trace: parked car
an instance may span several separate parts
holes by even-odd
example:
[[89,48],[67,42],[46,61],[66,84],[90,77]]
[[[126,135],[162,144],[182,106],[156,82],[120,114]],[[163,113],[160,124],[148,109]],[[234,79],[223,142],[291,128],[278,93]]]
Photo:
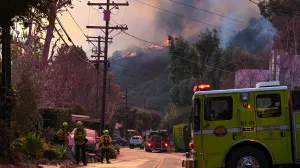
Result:
[[[88,140],[86,146],[86,151],[92,152],[94,153],[99,150],[99,146],[100,142],[99,141],[99,137],[97,133],[97,131],[90,129],[86,129],[85,127],[86,133],[87,131],[87,135],[86,137]],[[72,148],[72,153],[75,154],[75,148],[74,133],[76,128],[71,132],[70,137],[68,140],[69,140],[69,146],[73,147]]]
[[135,147],[140,147],[140,149],[144,149],[144,142],[142,137],[140,136],[133,136],[130,138],[129,147],[131,149],[133,149]]
[[115,134],[112,136],[113,143],[114,143],[118,144],[122,146],[126,146],[127,144],[127,140],[123,138],[122,139],[119,135]]

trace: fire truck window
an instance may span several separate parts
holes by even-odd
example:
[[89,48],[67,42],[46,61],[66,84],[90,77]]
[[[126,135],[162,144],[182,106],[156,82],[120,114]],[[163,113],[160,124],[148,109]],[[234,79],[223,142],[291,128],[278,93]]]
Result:
[[292,93],[292,106],[294,110],[300,110],[300,91],[294,91],[290,92]]
[[212,121],[227,120],[231,120],[232,118],[233,110],[232,112],[233,105],[233,101],[232,97],[214,97],[212,98],[208,98],[208,105],[206,110],[205,119],[207,121]]
[[193,117],[194,119],[192,123],[193,125],[193,130],[196,132],[200,130],[200,109],[201,111],[200,106],[200,99],[196,98],[195,97],[193,104],[193,114],[194,112]]
[[263,95],[258,95],[256,98],[256,103],[257,113],[258,117],[263,118],[280,117],[281,115],[281,99],[279,94],[261,94]]

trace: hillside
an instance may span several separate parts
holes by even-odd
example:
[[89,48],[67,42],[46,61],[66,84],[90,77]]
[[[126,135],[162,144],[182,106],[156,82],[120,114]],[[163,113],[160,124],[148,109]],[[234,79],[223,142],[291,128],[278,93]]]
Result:
[[[168,109],[170,102],[169,90],[171,89],[172,85],[171,81],[168,78],[168,48],[162,48],[154,46],[147,48],[131,47],[123,51],[116,51],[111,58],[112,61],[111,66],[111,70],[117,79],[115,82],[121,86],[122,90],[126,88],[135,88],[133,89],[129,89],[128,94],[128,103],[135,106],[141,107],[145,107],[148,109],[154,109],[164,114]],[[252,19],[248,27],[247,27],[236,35],[228,44],[228,46],[235,46],[248,51],[253,54],[255,54],[271,47],[272,43],[270,41],[276,31],[270,22],[266,19],[263,18],[258,20]]]
[[168,78],[168,72],[167,68],[168,64],[168,48],[156,48],[156,47],[145,49],[133,47],[125,51],[119,51],[115,52],[112,58],[111,69],[117,79],[115,82],[120,85],[122,89],[128,88],[128,104],[140,107],[144,107],[144,106],[148,109],[152,109],[164,113],[170,102],[169,91],[172,85],[170,80]]
[[229,43],[229,46],[233,46],[238,47],[249,52],[253,54],[257,54],[261,51],[269,49],[272,45],[272,39],[276,32],[276,30],[268,19],[262,18],[257,20],[253,18],[245,29],[237,34]]

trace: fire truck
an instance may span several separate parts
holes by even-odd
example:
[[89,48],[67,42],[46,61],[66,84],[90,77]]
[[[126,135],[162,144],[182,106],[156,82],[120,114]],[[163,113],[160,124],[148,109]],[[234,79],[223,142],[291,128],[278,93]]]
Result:
[[231,89],[225,90],[208,90],[210,85],[198,85],[194,87],[192,120],[194,147],[191,151],[186,153],[186,158],[182,160],[182,167],[199,168],[214,168],[218,167],[233,168],[270,168],[278,165],[282,166],[286,165],[288,166],[300,164],[300,135],[300,91],[289,91],[287,86],[280,86],[278,81],[272,81],[270,82],[260,82],[256,84],[256,88]]
[[149,131],[147,135],[146,134],[146,138],[145,151],[148,152],[156,151],[167,152],[168,149],[170,145],[170,142],[168,137],[167,130],[161,130],[157,131]]

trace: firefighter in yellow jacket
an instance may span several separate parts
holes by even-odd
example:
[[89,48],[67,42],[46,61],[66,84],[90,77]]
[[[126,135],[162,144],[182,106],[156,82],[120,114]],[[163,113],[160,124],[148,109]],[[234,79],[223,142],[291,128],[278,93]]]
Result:
[[68,127],[68,123],[66,122],[65,122],[62,124],[62,128],[58,130],[58,132],[56,134],[56,139],[57,143],[59,143],[61,145],[66,145],[68,136],[69,136],[69,132],[67,132]]
[[76,154],[76,162],[77,166],[79,164],[79,160],[80,152],[81,150],[81,153],[83,165],[87,165],[86,156],[85,148],[85,144],[87,143],[86,135],[86,131],[83,126],[83,123],[80,121],[76,122],[77,128],[74,133],[75,146]]
[[109,134],[109,131],[108,130],[104,130],[103,133],[105,134],[101,136],[100,139],[101,155],[101,163],[103,163],[104,157],[104,155],[106,155],[106,159],[107,163],[111,163],[109,161],[109,155],[110,145],[112,141],[112,139]]

